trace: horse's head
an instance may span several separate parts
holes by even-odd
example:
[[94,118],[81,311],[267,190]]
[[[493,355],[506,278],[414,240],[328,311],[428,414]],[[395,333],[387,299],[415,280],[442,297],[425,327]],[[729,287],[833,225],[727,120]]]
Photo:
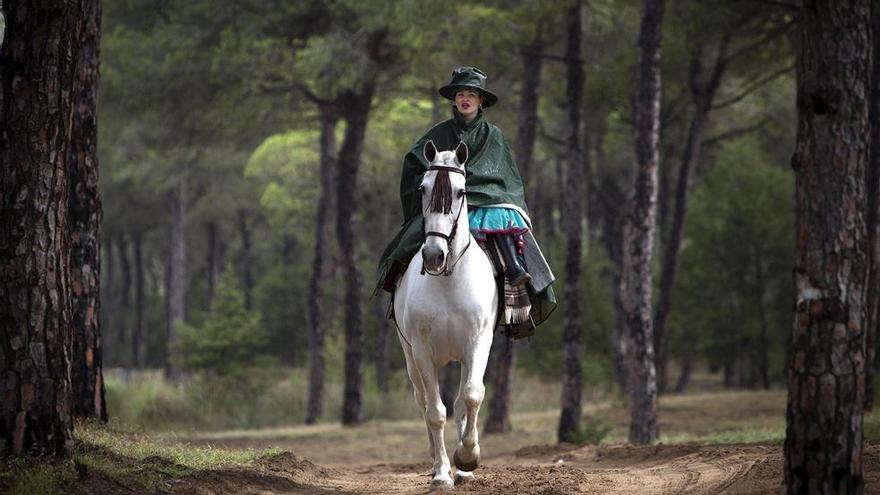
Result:
[[[429,274],[436,275],[446,272],[450,248],[456,236],[458,223],[461,215],[468,215],[465,194],[465,172],[464,165],[468,157],[468,149],[464,142],[459,143],[454,151],[438,151],[431,140],[424,145],[424,155],[429,165],[420,186],[426,239],[422,247],[423,267]],[[466,230],[460,234],[466,236],[470,233]]]

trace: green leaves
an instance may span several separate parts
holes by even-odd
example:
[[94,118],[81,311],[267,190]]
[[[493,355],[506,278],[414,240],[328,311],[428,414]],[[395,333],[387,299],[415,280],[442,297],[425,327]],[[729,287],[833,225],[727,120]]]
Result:
[[233,376],[246,374],[247,368],[261,363],[268,337],[266,333],[259,324],[259,314],[245,308],[243,295],[237,286],[232,270],[226,270],[221,277],[216,295],[212,303],[210,315],[200,327],[181,325],[179,343],[177,348],[181,365],[184,369],[203,372],[215,376]]

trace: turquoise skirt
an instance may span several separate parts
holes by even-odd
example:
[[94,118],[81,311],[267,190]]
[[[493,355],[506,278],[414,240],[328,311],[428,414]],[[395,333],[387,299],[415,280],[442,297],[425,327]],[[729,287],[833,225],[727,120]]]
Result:
[[475,238],[480,242],[485,242],[487,234],[512,234],[519,237],[530,229],[520,213],[516,210],[511,208],[497,207],[476,207],[468,212],[470,229]]

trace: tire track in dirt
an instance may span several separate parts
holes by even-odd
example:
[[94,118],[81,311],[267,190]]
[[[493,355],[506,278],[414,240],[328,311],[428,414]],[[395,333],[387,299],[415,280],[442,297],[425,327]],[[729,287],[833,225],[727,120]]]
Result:
[[[782,445],[669,445],[643,446],[617,445],[596,447],[548,446],[527,447],[510,455],[491,459],[476,472],[477,477],[473,482],[455,488],[455,493],[512,495],[613,494],[750,494],[779,493],[782,480]],[[263,495],[286,493],[311,494],[428,494],[431,475],[428,463],[391,463],[352,468],[319,466],[288,452],[261,460],[252,470],[215,471],[195,474],[165,486],[162,493],[234,493]],[[880,481],[880,445],[865,445],[866,493],[874,493],[875,483]]]

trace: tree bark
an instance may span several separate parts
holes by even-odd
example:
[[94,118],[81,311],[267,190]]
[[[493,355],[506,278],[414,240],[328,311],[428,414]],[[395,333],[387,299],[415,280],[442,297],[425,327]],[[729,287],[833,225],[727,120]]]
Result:
[[0,177],[0,322],[0,377],[4,399],[0,414],[0,456],[69,455],[73,454],[71,387],[72,318],[69,256],[70,242],[68,228],[68,165],[81,32],[87,8],[82,1],[33,0],[5,3],[5,40],[2,46],[3,71],[0,75],[0,161],[3,171]]
[[146,362],[145,305],[144,295],[145,285],[145,275],[142,250],[143,241],[141,232],[137,229],[133,234],[132,242],[135,267],[135,299],[136,319],[133,331],[132,345],[133,367],[138,368],[144,366]]
[[[126,312],[130,304],[130,297],[132,281],[131,268],[131,264],[128,256],[126,239],[124,234],[121,231],[115,238],[121,276],[121,286],[119,289],[119,298],[120,308],[123,314]],[[115,358],[118,363],[123,363],[123,349],[127,341],[126,320],[124,317],[116,322],[115,330],[115,341],[117,345]]]
[[[768,329],[769,325],[764,302],[764,298],[766,289],[763,262],[760,250],[754,246],[753,252],[756,268],[756,278],[755,303],[757,307],[760,325],[760,330],[758,350],[759,354],[759,370],[762,387],[767,391],[770,387],[768,349],[769,345],[768,338]],[[744,351],[749,352],[748,348]]]
[[687,141],[682,157],[677,182],[672,224],[664,250],[657,306],[653,324],[655,354],[655,366],[657,370],[658,388],[661,393],[665,390],[667,381],[666,352],[666,322],[671,309],[672,292],[677,268],[677,261],[684,234],[684,229],[689,197],[694,173],[698,163],[702,145],[704,129],[722,76],[726,69],[727,41],[722,42],[712,70],[707,79],[703,65],[703,45],[696,41],[692,52],[689,85],[694,108],[694,115],[690,125]]
[[654,363],[653,334],[651,314],[652,278],[651,263],[656,225],[658,176],[661,85],[660,59],[662,32],[663,0],[643,0],[639,41],[639,65],[635,113],[635,153],[637,168],[631,207],[624,221],[623,238],[622,300],[627,328],[633,347],[632,371],[630,380],[631,404],[630,443],[645,444],[655,442],[659,435],[656,416],[657,387]]
[[[536,200],[532,169],[538,114],[539,91],[541,79],[542,52],[545,44],[543,38],[543,23],[539,22],[533,40],[521,53],[523,77],[520,99],[517,139],[515,148],[516,158],[526,190],[531,215],[538,215],[541,207]],[[491,405],[485,424],[485,432],[490,433],[506,433],[512,429],[509,406],[514,370],[516,347],[512,341],[504,344],[495,365],[495,370],[492,390]]]
[[217,221],[208,221],[207,228],[208,253],[207,280],[206,309],[210,310],[211,305],[216,291],[222,265],[220,253],[219,227]]
[[508,336],[499,343],[499,350],[494,377],[489,411],[484,428],[484,433],[506,433],[512,431],[512,424],[510,418],[510,402],[516,356],[515,341]]
[[104,258],[102,261],[104,276],[104,282],[101,288],[103,295],[101,299],[101,329],[104,337],[102,340],[102,356],[112,356],[115,351],[116,342],[114,342],[115,334],[116,304],[115,257],[112,243],[110,239],[111,235],[104,235],[102,241]]
[[460,374],[460,367],[458,362],[451,362],[441,368],[440,381],[440,391],[441,401],[446,409],[446,414],[447,418],[452,418],[454,414],[454,402],[456,395]]
[[684,394],[689,386],[691,377],[692,369],[692,363],[689,358],[685,358],[682,367],[681,371],[674,390],[675,394]]
[[622,260],[622,216],[621,211],[627,199],[607,168],[602,145],[604,129],[595,138],[597,182],[595,193],[598,199],[601,227],[601,241],[611,262],[610,274],[614,315],[614,326],[610,335],[613,360],[613,370],[614,378],[621,391],[628,392],[629,366],[628,362],[629,352],[629,344],[622,303],[621,284]]
[[563,339],[563,366],[564,370],[561,403],[561,412],[557,434],[558,442],[575,441],[580,431],[582,410],[581,399],[582,375],[581,362],[581,336],[583,324],[581,310],[582,212],[582,181],[583,153],[580,128],[583,87],[585,78],[581,58],[582,23],[580,1],[567,12],[566,64],[567,68],[567,99],[569,131],[567,149],[568,170],[565,183],[564,210],[566,249],[564,292],[565,305]]
[[176,380],[179,376],[179,372],[173,358],[179,334],[177,324],[184,321],[185,315],[185,274],[185,244],[184,233],[185,211],[185,179],[182,175],[178,180],[175,190],[168,194],[167,200],[171,222],[169,233],[169,252],[167,264],[167,329],[165,343],[166,347],[165,362],[165,376],[169,379]]
[[867,313],[866,360],[866,391],[865,410],[873,409],[875,391],[873,382],[876,363],[877,333],[880,322],[880,5],[871,2],[871,41],[872,45],[871,78],[869,95],[870,151],[866,177],[867,200],[866,215],[869,263],[869,272],[866,309]]
[[532,42],[521,51],[522,70],[522,84],[518,117],[518,127],[515,154],[523,182],[526,187],[527,203],[530,207],[532,214],[535,214],[535,209],[540,207],[535,200],[533,185],[532,165],[538,119],[538,107],[542,65],[543,60],[541,56],[545,45],[543,38],[543,23],[539,21]]
[[388,339],[390,332],[390,327],[388,318],[386,318],[386,298],[382,291],[378,291],[380,292],[374,297],[377,320],[378,320],[374,359],[376,370],[377,387],[383,396],[387,397],[389,393],[389,374],[388,351]]
[[867,231],[864,217],[866,168],[869,154],[868,93],[870,45],[870,1],[834,2],[826,0],[804,0],[801,12],[801,52],[798,58],[798,133],[792,164],[796,177],[796,239],[793,275],[795,307],[788,378],[789,389],[787,409],[784,472],[786,493],[863,493],[864,487],[862,456],[866,353],[866,288],[868,269]]
[[98,189],[97,125],[96,103],[99,68],[101,5],[100,0],[84,2],[83,7],[84,18],[82,26],[74,101],[75,106],[71,136],[68,168],[69,174],[69,206],[71,298],[72,353],[71,376],[73,410],[75,415],[83,417],[95,417],[107,422],[107,414],[102,370],[103,364],[100,321],[98,317],[100,309],[100,228],[102,213],[101,201]]
[[315,249],[313,254],[307,305],[308,310],[310,363],[309,374],[309,391],[306,424],[314,424],[322,414],[325,364],[324,351],[324,332],[322,322],[321,305],[322,277],[324,269],[324,258],[326,249],[327,219],[331,209],[336,165],[336,146],[335,129],[339,118],[335,106],[324,103],[319,105],[321,130],[320,145],[321,166],[320,173],[320,190],[315,223]]
[[353,218],[356,207],[356,177],[373,89],[371,85],[363,94],[350,96],[343,112],[347,124],[345,136],[339,154],[337,186],[337,218],[336,229],[344,276],[346,280],[345,293],[346,348],[345,353],[345,379],[342,422],[347,425],[359,424],[362,420],[362,379],[363,335],[361,308],[360,304],[362,283],[360,271],[357,262],[357,248],[352,225]]
[[253,308],[253,297],[254,281],[252,257],[252,252],[251,231],[248,222],[248,217],[247,212],[243,209],[238,209],[238,216],[239,232],[241,237],[242,247],[241,258],[240,258],[242,274],[242,285],[244,296],[245,308],[249,310]]
[[[362,282],[357,260],[358,248],[352,224],[356,207],[356,181],[372,98],[375,92],[376,80],[374,75],[366,80],[357,92],[348,91],[342,96],[340,109],[346,122],[346,132],[339,152],[337,186],[337,215],[336,230],[344,275],[347,281],[345,291],[346,346],[345,355],[345,380],[342,421],[346,425],[353,425],[362,422],[362,397],[363,379],[362,375],[363,341],[362,317],[360,304]],[[384,31],[372,33],[370,44],[377,47],[383,43],[388,32]]]

